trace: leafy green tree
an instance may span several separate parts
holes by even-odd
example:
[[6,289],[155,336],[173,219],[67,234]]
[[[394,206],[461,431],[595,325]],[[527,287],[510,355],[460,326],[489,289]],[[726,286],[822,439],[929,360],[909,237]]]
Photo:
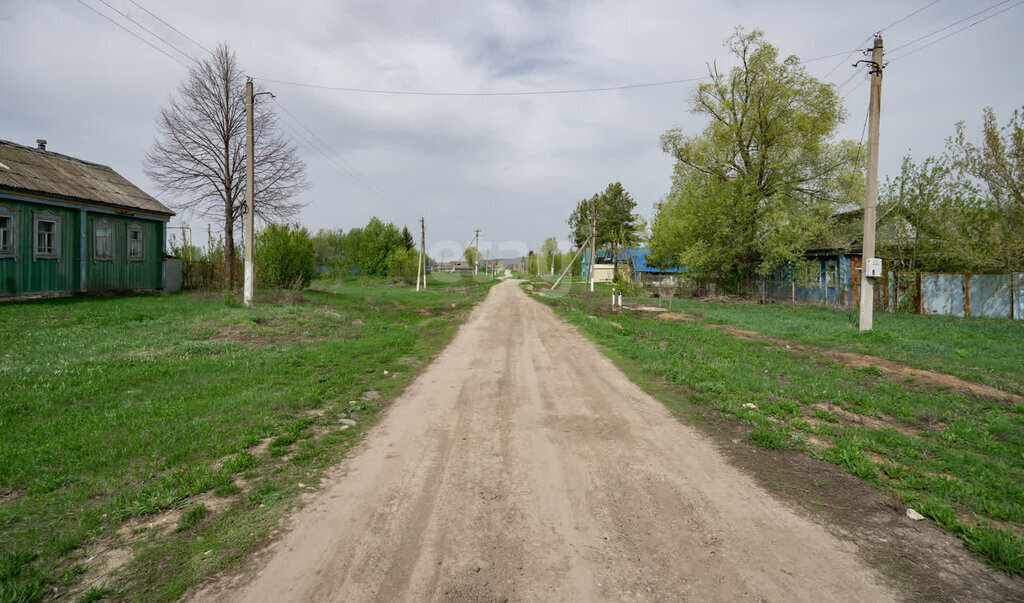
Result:
[[766,272],[801,259],[805,250],[828,233],[838,209],[856,205],[860,195],[858,158],[863,159],[857,142],[831,142],[845,116],[834,86],[810,77],[795,55],[780,60],[779,51],[765,40],[762,31],[745,32],[739,28],[725,43],[739,64],[727,73],[712,65],[709,82],[698,85],[691,100],[691,112],[709,119],[703,132],[688,136],[676,127],[661,136],[662,149],[676,158],[671,191],[657,207],[651,235],[652,258],[654,262],[687,266],[696,275],[716,275],[728,288],[758,271]]
[[417,273],[419,256],[417,251],[413,249],[408,249],[403,246],[392,249],[387,258],[387,277],[409,284],[415,281]]
[[553,273],[555,269],[555,257],[558,251],[558,241],[553,237],[548,237],[543,243],[541,247],[541,253],[545,260],[545,264],[550,266],[551,272]]
[[1016,109],[1005,126],[1000,127],[993,108],[984,110],[981,144],[974,144],[968,139],[964,122],[957,123],[955,135],[947,140],[946,160],[962,179],[964,192],[963,197],[972,200],[959,210],[967,216],[967,221],[961,221],[966,228],[957,239],[956,251],[967,255],[973,261],[990,269],[1006,272],[1024,269],[1024,113]]
[[619,182],[613,182],[608,185],[604,191],[580,202],[570,216],[569,221],[571,239],[577,248],[585,243],[590,236],[592,220],[594,224],[596,249],[600,250],[609,249],[612,253],[613,261],[617,264],[620,249],[639,244],[645,224],[641,216],[633,213],[636,203]]
[[466,260],[469,266],[472,267],[477,266],[481,260],[483,254],[474,246],[470,246],[465,249],[463,256]]
[[364,274],[382,276],[387,275],[387,258],[393,249],[405,247],[400,230],[393,223],[385,223],[374,216],[362,230],[358,256],[358,266]]
[[259,282],[271,287],[298,289],[307,287],[315,274],[315,247],[307,229],[297,226],[270,224],[256,234],[254,251],[256,268]]
[[336,267],[340,265],[343,253],[345,237],[345,230],[321,229],[312,237],[315,250],[315,261],[317,266],[332,266]]

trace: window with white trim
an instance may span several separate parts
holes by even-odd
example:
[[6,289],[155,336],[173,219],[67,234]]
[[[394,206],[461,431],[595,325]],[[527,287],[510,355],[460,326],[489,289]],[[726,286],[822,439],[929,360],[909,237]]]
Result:
[[114,256],[114,251],[113,247],[114,239],[114,225],[111,221],[104,219],[95,219],[93,223],[93,258],[96,260],[113,260]]
[[34,259],[58,259],[60,254],[60,238],[61,216],[52,212],[47,211],[43,212],[35,212],[33,222],[34,238]]
[[129,261],[144,261],[144,230],[141,224],[129,224],[127,227],[127,255]]
[[17,251],[17,211],[8,207],[0,205],[0,257],[16,257]]

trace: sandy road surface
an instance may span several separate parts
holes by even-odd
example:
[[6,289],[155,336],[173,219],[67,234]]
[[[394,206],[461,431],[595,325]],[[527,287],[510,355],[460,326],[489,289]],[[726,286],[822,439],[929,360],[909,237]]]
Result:
[[513,281],[497,285],[442,354],[393,405],[364,443],[337,469],[328,486],[295,518],[291,530],[243,572],[210,585],[196,595],[197,600],[284,601],[344,601],[511,600],[516,601],[679,600],[888,600],[896,596],[856,555],[855,548],[775,500],[745,475],[728,465],[705,437],[674,419],[660,403],[643,393],[591,344],[544,306],[528,298]]

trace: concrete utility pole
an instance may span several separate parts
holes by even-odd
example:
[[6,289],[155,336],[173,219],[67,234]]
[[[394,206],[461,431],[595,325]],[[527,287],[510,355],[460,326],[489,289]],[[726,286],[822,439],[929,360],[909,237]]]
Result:
[[474,244],[473,246],[475,251],[473,260],[474,262],[474,275],[478,274],[479,259],[477,254],[479,253],[479,239],[480,229],[475,230]]
[[253,83],[250,77],[246,82],[245,92],[246,114],[246,208],[244,232],[244,278],[243,301],[246,306],[250,306],[254,295],[254,205],[254,102]]
[[594,292],[594,271],[596,247],[596,215],[592,215],[591,222],[589,269],[589,288],[590,292]]
[[866,189],[864,205],[864,223],[861,280],[860,320],[859,327],[861,331],[871,330],[873,318],[873,278],[882,274],[879,266],[875,275],[875,266],[879,263],[875,258],[875,238],[876,208],[878,189],[878,167],[881,85],[883,65],[883,41],[880,35],[876,35],[869,64],[871,76],[871,84],[869,106],[869,127],[868,132]]
[[421,273],[422,275],[422,287],[424,291],[426,287],[425,260],[424,261],[425,247],[425,224],[423,216],[420,220],[421,226],[421,241],[418,264],[416,292],[421,290]]

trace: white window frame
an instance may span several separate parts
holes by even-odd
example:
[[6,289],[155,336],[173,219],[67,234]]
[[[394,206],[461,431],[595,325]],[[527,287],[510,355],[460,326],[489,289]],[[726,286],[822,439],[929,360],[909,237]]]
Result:
[[[61,226],[62,216],[56,213],[49,211],[35,211],[33,214],[33,239],[32,244],[34,260],[41,259],[55,259],[59,260],[61,248]],[[52,246],[51,251],[40,251],[39,242],[39,237],[40,233],[39,226],[43,222],[54,223]]]
[[[0,205],[0,218],[6,218],[10,219],[10,227],[2,230],[8,232],[9,242],[9,247],[6,249],[0,247],[0,258],[17,258],[18,246],[18,210],[4,205]],[[2,235],[0,235],[0,244],[2,244]]]
[[[145,261],[145,230],[142,224],[138,223],[129,223],[126,229],[126,254],[128,261],[137,261],[141,262]],[[132,245],[132,232],[138,232],[139,250],[138,256],[133,254]]]
[[[113,261],[115,256],[115,223],[104,218],[93,218],[93,261]],[[101,255],[99,249],[99,230],[101,226],[109,229],[107,239],[108,239],[109,253]]]

